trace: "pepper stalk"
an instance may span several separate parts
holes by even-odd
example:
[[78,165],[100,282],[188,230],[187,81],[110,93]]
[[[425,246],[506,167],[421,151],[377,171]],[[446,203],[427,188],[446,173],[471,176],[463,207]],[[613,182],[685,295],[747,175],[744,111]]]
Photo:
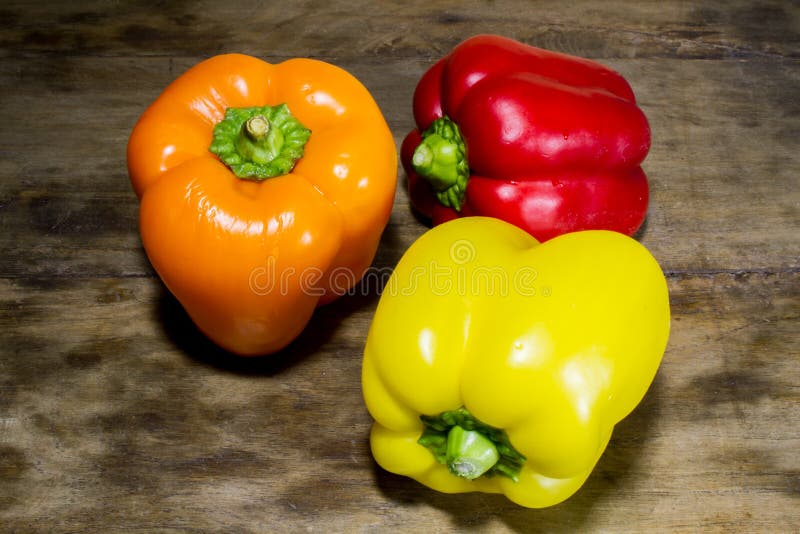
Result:
[[415,171],[431,185],[439,201],[444,205],[460,211],[466,191],[466,187],[470,172],[467,158],[465,142],[456,123],[446,116],[435,120],[426,130],[421,133],[422,140],[415,150],[412,159],[411,164]]
[[304,153],[304,148],[310,136],[311,132],[291,114],[286,103],[275,106],[263,106],[240,108],[228,108],[222,121],[216,124],[213,131],[213,138],[209,150],[220,158],[238,178],[260,181],[272,177],[289,174]]
[[489,426],[475,418],[467,409],[462,407],[461,409],[444,412],[436,416],[419,416],[425,427],[418,443],[429,449],[438,463],[447,465],[450,472],[457,476],[472,480],[483,475],[488,476],[498,475],[505,476],[516,482],[519,480],[519,473],[526,458],[512,446],[505,431]]

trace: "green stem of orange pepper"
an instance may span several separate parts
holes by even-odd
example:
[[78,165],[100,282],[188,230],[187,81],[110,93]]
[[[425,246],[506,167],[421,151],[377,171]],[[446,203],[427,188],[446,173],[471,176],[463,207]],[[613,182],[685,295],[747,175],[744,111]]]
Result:
[[311,134],[290,112],[285,103],[277,106],[266,106],[242,108],[227,108],[224,120],[215,125],[210,151],[218,156],[232,171],[239,178],[259,181],[289,173],[303,155],[305,145]]

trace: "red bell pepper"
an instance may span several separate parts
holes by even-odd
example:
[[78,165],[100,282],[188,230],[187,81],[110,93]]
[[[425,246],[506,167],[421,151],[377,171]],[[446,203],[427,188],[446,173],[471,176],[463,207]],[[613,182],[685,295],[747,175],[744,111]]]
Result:
[[517,225],[541,241],[568,232],[589,229],[608,229],[631,235],[642,225],[648,205],[648,181],[640,166],[650,149],[650,131],[647,119],[637,105],[631,87],[620,74],[594,61],[536,48],[501,36],[481,35],[463,41],[423,75],[414,93],[413,108],[417,128],[408,134],[401,147],[401,158],[408,177],[411,205],[435,225],[460,216],[479,215],[499,218]]

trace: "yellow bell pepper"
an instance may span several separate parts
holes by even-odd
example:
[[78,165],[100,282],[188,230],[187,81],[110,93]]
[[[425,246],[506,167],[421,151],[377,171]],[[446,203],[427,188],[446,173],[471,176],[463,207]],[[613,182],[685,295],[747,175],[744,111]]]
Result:
[[669,335],[669,299],[665,277],[653,256],[636,240],[612,231],[594,230],[565,234],[541,244],[517,227],[494,218],[470,217],[453,220],[426,232],[403,256],[385,287],[368,334],[362,369],[362,387],[367,408],[375,421],[370,436],[372,452],[379,465],[391,472],[408,476],[438,491],[454,493],[475,491],[501,493],[522,506],[540,508],[562,502],[581,487],[606,447],[615,424],[629,414],[643,397],[657,372]]

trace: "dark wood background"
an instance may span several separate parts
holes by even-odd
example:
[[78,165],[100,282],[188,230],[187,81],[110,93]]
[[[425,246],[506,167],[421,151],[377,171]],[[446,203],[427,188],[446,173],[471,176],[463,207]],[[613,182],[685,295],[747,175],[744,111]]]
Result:
[[[800,531],[800,338],[798,334],[800,245],[800,4],[795,1],[483,1],[125,2],[121,1],[33,2],[7,0],[0,9],[0,480],[0,530],[13,532],[142,531],[384,531],[610,531]],[[360,357],[379,291],[347,297],[319,311],[301,338],[284,352],[268,359],[240,360],[222,353],[199,335],[148,265],[137,231],[137,201],[126,175],[125,145],[134,121],[165,85],[194,63],[220,52],[245,52],[275,63],[295,55],[319,58],[347,68],[373,92],[399,142],[412,125],[410,99],[417,80],[428,66],[463,38],[482,32],[498,33],[539,46],[602,60],[628,77],[652,125],[653,146],[645,165],[653,191],[648,221],[639,238],[659,260],[668,277],[673,311],[672,336],[657,378],[639,408],[617,428],[608,448],[586,485],[566,503],[544,510],[525,510],[496,495],[444,495],[376,467],[368,450],[369,419],[360,396]],[[388,269],[425,229],[412,215],[402,186],[374,265]]]

